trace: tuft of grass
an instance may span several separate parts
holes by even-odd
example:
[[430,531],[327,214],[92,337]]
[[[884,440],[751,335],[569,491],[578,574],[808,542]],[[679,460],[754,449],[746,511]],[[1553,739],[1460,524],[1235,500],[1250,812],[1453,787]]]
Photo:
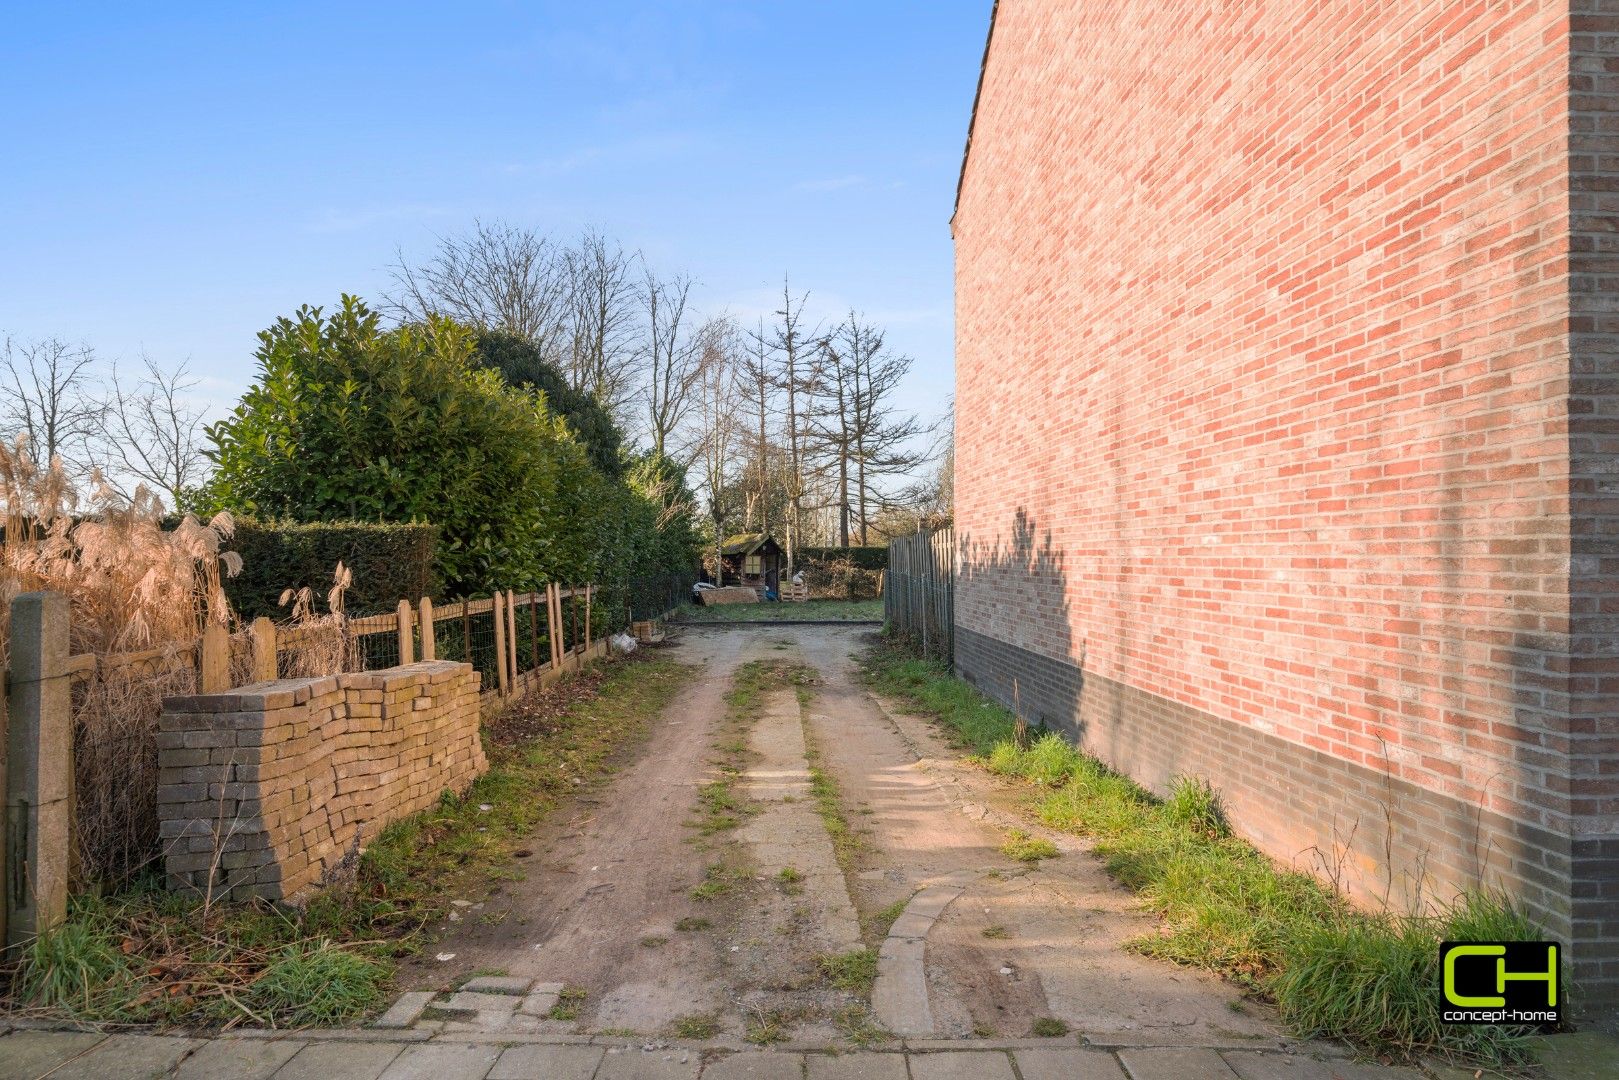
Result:
[[817,968],[821,976],[835,987],[868,1000],[877,975],[877,954],[874,950],[862,947],[838,954],[825,954],[817,958]]
[[1008,938],[1010,935],[1006,927],[1002,925],[996,924],[984,928],[981,932],[982,936],[989,939],[999,940]]
[[639,944],[643,947],[650,948],[658,948],[668,943],[669,938],[659,935],[651,935],[640,938]]
[[696,932],[708,930],[713,926],[711,920],[701,917],[683,917],[675,923],[675,930],[682,932]]
[[1173,781],[1170,796],[1164,801],[1162,809],[1168,820],[1195,834],[1211,839],[1219,839],[1229,836],[1231,832],[1224,808],[1217,794],[1205,778],[1180,776]]
[[789,884],[804,881],[804,876],[802,872],[791,866],[785,866],[778,872],[777,877],[778,881]]
[[1046,859],[1058,857],[1059,852],[1054,843],[1044,838],[1033,836],[1021,830],[1010,830],[1007,840],[1001,846],[1002,853],[1023,863],[1034,864]]
[[909,898],[903,898],[892,903],[871,916],[869,927],[870,934],[874,938],[884,938],[895,921],[902,915],[909,902]]
[[838,1009],[832,1016],[834,1024],[849,1042],[858,1047],[866,1048],[893,1040],[894,1036],[878,1024],[866,1005],[856,1004]]
[[679,1017],[671,1023],[670,1030],[673,1036],[684,1039],[697,1040],[706,1040],[714,1038],[719,1033],[719,1024],[717,1015],[711,1011]]
[[705,869],[704,881],[692,889],[690,895],[694,900],[709,901],[732,893],[746,876],[743,870],[723,864],[712,864]]
[[1031,1035],[1035,1037],[1046,1038],[1062,1037],[1068,1034],[1070,1029],[1068,1024],[1060,1019],[1048,1017],[1041,1017],[1034,1020],[1031,1026]]
[[795,1009],[780,1008],[776,1009],[751,1011],[744,1032],[744,1040],[756,1045],[768,1045],[785,1041],[790,1037],[792,1025],[802,1019],[802,1012]]
[[267,1018],[298,1017],[299,1023],[320,1026],[335,1026],[365,1015],[380,1001],[388,969],[382,962],[321,940],[283,946],[252,985],[243,1002],[244,1010]]
[[549,1019],[566,1022],[577,1020],[589,993],[582,988],[567,986],[560,992],[558,1003],[552,1007],[547,1014]]
[[866,685],[936,719],[991,771],[1030,782],[1037,793],[1036,812],[1050,826],[1090,837],[1110,873],[1137,893],[1161,918],[1160,930],[1128,944],[1145,954],[1215,971],[1274,1004],[1296,1035],[1342,1038],[1366,1053],[1410,1059],[1431,1055],[1496,1069],[1521,1067],[1533,1061],[1539,1037],[1529,1028],[1446,1026],[1439,1022],[1438,953],[1439,942],[1535,939],[1542,934],[1503,898],[1477,892],[1421,917],[1360,910],[1313,876],[1280,867],[1232,832],[1217,794],[1203,779],[1179,777],[1164,801],[1049,733],[1020,749],[1013,713],[985,699],[942,666],[884,644],[864,657]]

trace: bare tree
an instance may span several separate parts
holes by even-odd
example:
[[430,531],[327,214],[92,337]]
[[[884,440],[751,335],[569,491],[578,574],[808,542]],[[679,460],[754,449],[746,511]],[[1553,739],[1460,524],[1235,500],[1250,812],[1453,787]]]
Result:
[[804,306],[809,294],[793,297],[788,279],[783,277],[783,307],[775,312],[776,323],[758,337],[758,347],[771,356],[774,366],[774,385],[783,397],[787,498],[786,543],[789,569],[796,568],[803,527],[803,513],[806,490],[806,432],[804,406],[814,387],[811,360],[816,351],[817,333],[804,329]]
[[133,486],[141,483],[168,496],[170,509],[177,507],[185,491],[199,486],[208,474],[208,462],[200,441],[204,432],[204,412],[188,401],[188,395],[198,384],[184,364],[172,372],[163,370],[143,354],[144,373],[132,381],[122,378],[114,367],[103,402],[104,431],[96,441],[95,458],[108,484],[127,498],[134,498]]
[[838,334],[849,355],[850,372],[849,403],[852,414],[850,429],[859,541],[864,546],[873,511],[886,504],[878,482],[884,478],[912,473],[927,457],[916,449],[915,442],[929,431],[915,416],[897,416],[888,399],[912,367],[912,358],[887,351],[884,333],[851,313]]
[[695,331],[690,328],[692,313],[688,304],[692,281],[684,273],[661,279],[649,269],[645,271],[642,292],[645,316],[644,364],[646,417],[653,451],[659,455],[677,456],[674,440],[692,402],[693,392],[702,373],[704,356],[713,349],[716,336],[724,333],[727,320],[711,320]]
[[386,297],[389,307],[403,320],[421,320],[430,315],[445,315],[486,330],[502,330],[532,341],[553,363],[563,356],[567,339],[570,279],[565,252],[552,240],[536,232],[498,221],[487,224],[479,220],[469,234],[439,238],[436,250],[427,260],[413,265],[400,252],[392,273],[395,290]]
[[636,285],[632,277],[634,257],[599,232],[590,230],[563,256],[568,278],[569,342],[565,373],[572,386],[591,395],[619,419],[623,421],[634,391],[635,338],[638,322]]
[[773,459],[777,457],[770,439],[770,425],[775,409],[776,390],[762,319],[756,332],[751,333],[749,347],[740,353],[735,378],[738,400],[746,406],[749,426],[748,437],[748,463],[744,476],[749,488],[745,493],[745,525],[751,532],[756,514],[760,533],[770,530],[770,493]]
[[723,585],[723,566],[721,551],[726,533],[725,524],[737,443],[743,431],[737,419],[735,400],[737,392],[736,339],[734,333],[723,336],[716,335],[704,360],[695,389],[702,428],[699,446],[699,458],[714,531],[716,583]]
[[96,394],[96,358],[92,349],[84,345],[70,345],[56,338],[20,342],[8,336],[3,346],[3,370],[0,374],[0,422],[7,440],[26,435],[26,451],[40,467],[59,457],[70,474],[83,476],[90,468],[89,442],[102,430],[104,404]]
[[816,359],[816,386],[819,392],[808,400],[805,412],[806,429],[813,447],[828,458],[832,466],[832,501],[836,522],[835,529],[840,547],[848,547],[850,542],[851,483],[858,417],[855,399],[855,350],[860,347],[862,326],[851,318],[836,333],[821,341]]

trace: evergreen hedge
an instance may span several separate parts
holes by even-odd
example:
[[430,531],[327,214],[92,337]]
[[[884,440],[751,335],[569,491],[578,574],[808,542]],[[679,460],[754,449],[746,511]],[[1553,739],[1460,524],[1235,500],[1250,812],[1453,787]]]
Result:
[[846,558],[852,561],[857,568],[875,571],[888,569],[888,546],[868,545],[869,546],[833,547],[802,547],[798,549],[797,556],[801,562],[823,562]]
[[243,572],[225,582],[226,593],[238,615],[246,620],[261,616],[284,618],[289,612],[277,602],[284,589],[309,586],[317,597],[317,610],[325,612],[325,597],[332,585],[335,566],[341,560],[352,572],[353,580],[344,600],[347,613],[357,616],[394,610],[399,600],[437,595],[434,568],[440,530],[435,525],[347,522],[277,523],[238,519],[235,536],[226,546],[242,554]]

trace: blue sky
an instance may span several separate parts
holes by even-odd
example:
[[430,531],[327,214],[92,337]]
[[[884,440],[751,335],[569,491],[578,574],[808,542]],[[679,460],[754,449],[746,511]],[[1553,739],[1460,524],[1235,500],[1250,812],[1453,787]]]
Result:
[[8,5],[0,62],[0,332],[86,341],[106,357],[133,360],[142,349],[164,365],[189,358],[211,398],[228,403],[253,376],[254,333],[301,303],[331,304],[342,291],[380,295],[396,246],[417,253],[482,216],[564,234],[597,225],[665,269],[688,269],[699,281],[705,311],[765,312],[786,271],[826,315],[853,305],[889,327],[891,345],[918,359],[904,404],[933,415],[952,387],[951,246],[947,227],[990,0],[913,3],[608,3]]

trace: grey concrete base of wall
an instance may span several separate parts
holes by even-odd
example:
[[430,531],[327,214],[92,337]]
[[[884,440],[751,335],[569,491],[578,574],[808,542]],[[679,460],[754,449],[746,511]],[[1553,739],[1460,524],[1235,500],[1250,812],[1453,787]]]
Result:
[[1276,859],[1336,881],[1360,901],[1414,909],[1481,887],[1503,891],[1522,905],[1551,938],[1566,943],[1572,960],[1576,1006],[1607,1026],[1619,1011],[1619,838],[1575,840],[1447,796],[1106,678],[958,625],[955,646],[957,672],[987,695],[1017,710],[1025,719],[1060,731],[1096,757],[1160,794],[1180,775],[1206,777],[1218,790],[1238,831]]

